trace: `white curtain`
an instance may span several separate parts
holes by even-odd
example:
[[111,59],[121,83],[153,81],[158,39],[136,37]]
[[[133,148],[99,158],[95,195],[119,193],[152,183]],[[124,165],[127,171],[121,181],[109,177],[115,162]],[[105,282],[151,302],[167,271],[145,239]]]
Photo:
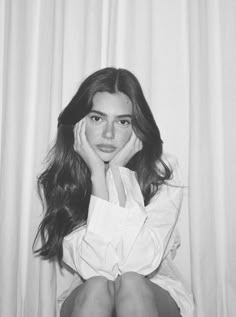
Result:
[[57,315],[56,299],[69,275],[64,277],[55,264],[33,257],[31,247],[42,214],[42,208],[36,192],[36,178],[43,169],[43,160],[55,137],[58,114],[66,105],[75,92],[80,82],[90,73],[102,67],[109,66],[125,67],[134,72],[140,81],[162,134],[165,150],[176,155],[182,166],[186,189],[182,212],[179,223],[182,239],[182,245],[175,262],[193,290],[196,302],[196,317],[233,317],[236,310],[236,281],[234,271],[236,253],[234,244],[236,171],[235,162],[236,154],[234,121],[236,93],[235,87],[236,71],[235,59],[236,53],[236,3],[232,0],[146,0],[0,0],[0,114],[1,118],[0,141],[1,154],[0,159],[0,220],[0,317],[45,317]]
[[236,217],[235,207],[236,203],[235,195],[236,185],[236,167],[235,163],[236,155],[235,123],[236,113],[235,103],[236,99],[236,40],[236,1],[190,1],[189,20],[190,67],[190,200],[190,222],[192,277],[194,291],[197,304],[197,316],[235,316],[236,310],[236,279],[234,274],[236,261],[235,235]]

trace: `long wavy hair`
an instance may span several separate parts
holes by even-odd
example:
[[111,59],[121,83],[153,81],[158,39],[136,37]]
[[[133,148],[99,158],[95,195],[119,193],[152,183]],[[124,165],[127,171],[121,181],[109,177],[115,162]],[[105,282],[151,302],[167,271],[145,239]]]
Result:
[[160,136],[160,133],[137,78],[128,70],[109,67],[97,71],[84,80],[76,93],[68,105],[60,114],[58,118],[57,137],[54,145],[49,152],[46,158],[47,167],[39,176],[37,180],[38,192],[45,211],[44,217],[39,226],[37,234],[34,241],[34,248],[37,237],[41,236],[42,246],[33,252],[47,259],[57,259],[61,265],[63,255],[62,242],[64,237],[73,231],[75,228],[86,224],[88,213],[88,208],[91,192],[91,176],[89,168],[80,156],[74,149],[74,135],[73,131],[74,125],[78,122],[90,112],[92,108],[94,95],[98,92],[107,92],[112,94],[121,92],[128,96],[132,103],[132,126],[134,131],[143,144],[143,148],[131,158],[126,167],[136,172],[138,181],[144,198],[145,206],[149,203],[151,199],[157,192],[160,185],[170,178],[172,173],[171,168],[166,165],[162,158],[163,143]]

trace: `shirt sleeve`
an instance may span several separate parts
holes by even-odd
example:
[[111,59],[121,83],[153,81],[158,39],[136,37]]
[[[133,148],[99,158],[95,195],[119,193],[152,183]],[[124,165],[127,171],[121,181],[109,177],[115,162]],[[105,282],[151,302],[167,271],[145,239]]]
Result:
[[124,230],[128,223],[131,224],[130,229],[132,232],[129,238],[131,243],[135,240],[140,231],[147,216],[145,211],[136,207],[132,208],[124,208],[97,197],[91,195],[87,224],[87,225],[77,229],[63,239],[63,261],[76,271],[85,279],[87,279],[93,276],[99,276],[101,275],[113,280],[117,277],[120,271],[118,265],[119,262],[116,250]]
[[90,200],[87,225],[77,229],[63,239],[63,260],[76,271],[85,279],[87,279],[93,276],[101,275],[113,280],[120,274],[129,271],[134,271],[143,275],[147,275],[156,269],[159,265],[162,259],[175,225],[182,198],[182,187],[180,186],[176,165],[174,168],[173,179],[161,187],[148,206],[144,207],[142,194],[134,172],[126,168],[120,168],[120,172],[127,198],[127,202],[125,207],[120,207],[115,200],[111,201],[106,201],[92,195]]
[[[121,274],[130,271],[134,271],[142,275],[148,275],[157,269],[163,259],[172,248],[171,243],[175,243],[174,239],[171,239],[178,218],[183,196],[183,186],[181,180],[180,173],[177,161],[171,163],[173,171],[172,179],[162,185],[158,193],[154,196],[149,205],[145,207],[139,205],[139,209],[146,213],[147,217],[135,240],[129,239],[132,226],[132,223],[126,223],[117,249],[117,253],[119,261],[119,267]],[[136,191],[129,195],[134,197]],[[124,182],[125,184],[125,178],[123,175]]]

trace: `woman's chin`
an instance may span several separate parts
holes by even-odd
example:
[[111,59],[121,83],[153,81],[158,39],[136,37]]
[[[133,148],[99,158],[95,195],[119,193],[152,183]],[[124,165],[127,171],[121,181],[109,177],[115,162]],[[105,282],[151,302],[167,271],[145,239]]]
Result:
[[105,163],[109,163],[114,156],[116,154],[112,153],[107,153],[99,151],[96,151],[97,154],[101,160]]
[[100,157],[104,162],[105,163],[109,163],[112,159],[114,156],[115,155],[107,154],[103,154],[105,155],[100,155]]

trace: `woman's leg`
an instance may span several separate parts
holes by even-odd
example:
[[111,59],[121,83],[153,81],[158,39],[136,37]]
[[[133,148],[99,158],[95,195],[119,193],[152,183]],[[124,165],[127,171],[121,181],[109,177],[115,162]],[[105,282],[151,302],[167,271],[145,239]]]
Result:
[[60,317],[111,317],[114,307],[114,282],[110,281],[103,277],[92,277],[75,289],[68,297],[63,304],[61,310]]
[[126,317],[130,316],[143,317],[149,316],[150,317],[180,317],[179,309],[174,301],[167,291],[166,291],[146,278],[136,273],[132,272],[128,272],[119,277],[115,282],[115,308],[117,317]]

